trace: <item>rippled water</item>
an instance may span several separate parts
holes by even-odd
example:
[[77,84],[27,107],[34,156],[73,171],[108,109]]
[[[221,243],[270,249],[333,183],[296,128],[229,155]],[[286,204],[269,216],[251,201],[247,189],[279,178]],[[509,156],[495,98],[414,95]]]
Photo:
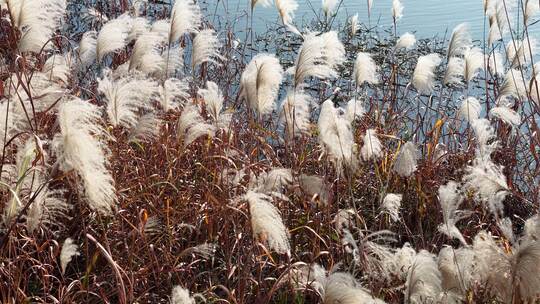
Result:
[[[484,20],[482,0],[403,0],[404,10],[404,16],[398,23],[398,33],[411,32],[416,32],[418,38],[426,38],[437,36],[448,36],[454,27],[463,22],[467,22],[474,39],[482,40],[484,35]],[[385,29],[392,25],[392,17],[391,12],[392,0],[373,0],[371,19],[368,18],[367,5],[367,0],[344,0],[338,12],[337,22],[345,22],[348,16],[358,13],[361,22]],[[215,12],[222,16],[237,17],[249,11],[249,0],[208,0],[209,13]],[[295,22],[300,25],[304,21],[311,20],[318,15],[321,15],[321,0],[297,0],[299,7],[296,13]],[[271,22],[279,22],[278,15],[274,6],[264,7],[259,5],[255,9],[253,26],[256,31],[262,31]],[[534,24],[529,29],[540,39],[540,24]]]

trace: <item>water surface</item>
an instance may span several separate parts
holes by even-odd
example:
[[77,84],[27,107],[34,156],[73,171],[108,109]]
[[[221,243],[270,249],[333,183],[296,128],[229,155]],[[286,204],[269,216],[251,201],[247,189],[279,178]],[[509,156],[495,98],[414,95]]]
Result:
[[[469,24],[470,31],[474,39],[483,40],[484,32],[483,0],[402,0],[404,6],[403,17],[398,23],[398,34],[406,32],[415,32],[418,38],[429,38],[435,36],[442,37],[449,36],[453,28],[464,21]],[[345,23],[348,17],[358,13],[360,22],[378,27],[382,30],[392,26],[392,0],[374,0],[370,18],[368,17],[367,0],[344,0],[338,11],[336,22]],[[208,0],[209,13],[215,12],[223,17],[228,16],[231,20],[249,12],[250,0]],[[261,32],[266,29],[269,23],[275,23],[279,22],[278,14],[274,6],[266,7],[258,5],[255,9],[253,24],[255,31]],[[299,6],[294,20],[297,25],[321,15],[321,0],[297,0]],[[540,28],[538,24],[530,25],[530,30],[540,39]]]

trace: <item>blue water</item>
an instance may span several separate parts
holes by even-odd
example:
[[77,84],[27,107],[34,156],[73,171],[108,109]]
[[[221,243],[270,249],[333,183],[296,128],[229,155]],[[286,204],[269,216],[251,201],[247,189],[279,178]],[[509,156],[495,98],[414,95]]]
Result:
[[[403,17],[398,23],[398,35],[407,32],[414,32],[417,38],[448,37],[455,26],[463,22],[468,22],[472,38],[482,41],[484,36],[483,0],[402,0],[404,6]],[[368,17],[367,0],[344,0],[341,4],[336,19],[337,23],[345,23],[348,17],[358,13],[360,22],[377,27],[382,31],[392,26],[392,0],[374,0],[370,19]],[[241,20],[241,16],[245,16],[250,11],[250,0],[208,0],[209,13],[215,13],[230,20]],[[302,24],[321,16],[321,0],[296,0],[299,4],[294,20],[296,24]],[[271,23],[279,23],[278,14],[274,6],[266,7],[259,5],[255,7],[253,23],[254,30],[261,32]],[[530,32],[540,39],[540,23],[530,25]]]

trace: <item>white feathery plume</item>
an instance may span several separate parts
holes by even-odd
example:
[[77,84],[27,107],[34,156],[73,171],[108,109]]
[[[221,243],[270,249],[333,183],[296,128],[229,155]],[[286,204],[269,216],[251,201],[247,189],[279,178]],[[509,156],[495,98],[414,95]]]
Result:
[[96,60],[97,35],[97,31],[88,31],[83,34],[81,40],[79,44],[78,53],[81,65],[80,64],[80,69],[84,69],[93,64]]
[[338,113],[338,109],[335,108],[331,100],[326,100],[322,105],[318,121],[319,137],[319,141],[331,158],[335,165],[336,171],[341,172],[343,166],[350,168],[354,168],[356,165],[356,147],[354,141],[354,137],[351,128],[350,123]]
[[504,61],[502,56],[500,52],[494,51],[489,55],[490,56],[486,55],[486,63],[491,74],[495,76],[496,75],[504,75],[505,73],[504,65]]
[[246,100],[249,107],[261,116],[271,114],[275,106],[275,102],[283,77],[283,71],[278,58],[274,55],[262,53],[255,56],[246,67],[242,74],[240,82],[241,90],[241,94]]
[[377,66],[375,62],[369,53],[359,52],[357,55],[354,66],[354,78],[357,86],[361,86],[366,82],[373,85],[378,84]]
[[442,209],[443,217],[443,223],[438,226],[438,231],[451,238],[457,238],[465,247],[467,244],[462,234],[456,226],[457,222],[469,216],[470,212],[463,211],[458,209],[463,201],[463,197],[461,194],[457,183],[453,181],[450,181],[445,185],[440,186],[438,190],[439,201]]
[[69,238],[66,238],[62,246],[62,247],[60,255],[60,262],[61,266],[62,274],[64,274],[67,266],[72,260],[74,256],[79,256],[80,254],[78,245],[74,243],[73,239]]
[[495,296],[507,303],[509,303],[509,296],[511,293],[511,283],[512,277],[510,260],[504,250],[498,246],[492,236],[484,231],[479,231],[474,239],[473,245],[474,257],[474,263],[476,266],[476,270],[473,277],[478,283],[487,285],[490,295]]
[[326,16],[330,16],[335,12],[337,4],[338,4],[338,0],[322,0],[322,7],[323,11]]
[[538,300],[538,290],[540,290],[540,278],[539,274],[540,268],[540,242],[536,241],[537,242],[530,242],[521,244],[513,254],[510,263],[512,276],[511,281],[518,286],[513,288],[518,290],[512,292],[518,294],[523,302],[527,303],[531,303]]
[[345,49],[334,30],[320,35],[316,33],[309,33],[305,35],[304,43],[300,49],[299,53],[295,62],[295,66],[292,67],[294,78],[294,87],[299,88],[307,77],[315,77],[320,79],[324,79],[337,76],[336,67],[345,61]]
[[498,142],[494,140],[496,137],[494,128],[490,124],[489,120],[483,118],[481,119],[477,119],[470,121],[471,125],[473,129],[478,143],[477,154],[477,158],[489,158],[492,152],[494,151],[498,144]]
[[388,272],[396,276],[401,280],[406,280],[407,276],[416,256],[416,252],[409,243],[405,243],[402,247],[397,249],[388,259],[385,264],[386,264],[388,268]]
[[42,49],[47,50],[53,48],[53,43],[49,41],[57,29],[61,25],[66,9],[66,0],[34,0],[32,1],[8,1],[8,6],[13,19],[11,23],[21,31],[21,37],[18,46],[19,50],[23,52],[32,52],[39,53]]
[[435,73],[434,74],[435,69],[441,62],[441,57],[435,53],[419,57],[417,64],[413,73],[412,83],[417,89],[421,93],[430,94],[434,87]]
[[257,4],[261,4],[264,7],[269,7],[271,4],[271,0],[251,0],[251,7],[252,11]]
[[414,35],[408,32],[404,34],[400,36],[401,37],[397,40],[395,48],[396,50],[403,49],[409,49],[413,47],[416,43],[416,39]]
[[[46,225],[54,225],[61,226],[58,219],[67,217],[67,213],[71,208],[64,198],[65,191],[58,189],[51,189],[45,185],[44,176],[45,169],[38,165],[31,174],[26,175],[25,180],[21,181],[24,185],[22,186],[32,194],[36,194],[34,201],[30,205],[25,217],[27,230],[31,232],[36,230],[41,224]],[[30,138],[26,145],[30,144],[30,148],[34,150],[33,155],[29,161],[33,161],[37,155],[35,150],[39,149],[34,138]],[[26,185],[28,179],[30,185]],[[39,187],[44,186],[43,189]],[[39,189],[39,192],[35,191]]]
[[397,156],[393,166],[393,170],[399,175],[403,177],[410,177],[417,169],[417,162],[419,153],[417,147],[413,142],[409,141],[402,146]]
[[459,110],[459,116],[466,120],[466,121],[471,122],[479,118],[480,117],[481,107],[480,102],[474,97],[467,97],[461,102]]
[[285,253],[290,254],[290,249],[288,231],[283,222],[279,211],[272,203],[270,196],[260,193],[252,191],[248,191],[243,197],[249,204],[253,234],[262,241],[266,242],[270,248],[278,253],[284,254]]
[[349,18],[349,25],[351,37],[355,37],[359,29],[359,20],[358,13]]
[[78,173],[84,183],[85,194],[91,208],[104,214],[110,214],[115,203],[116,197],[114,183],[111,173],[107,169],[108,161],[106,157],[106,145],[99,140],[105,133],[104,129],[99,125],[101,118],[100,110],[97,106],[74,97],[70,97],[62,102],[58,110],[58,122],[61,132],[54,137],[53,146],[62,170],[66,172],[73,169]]
[[310,125],[310,104],[314,101],[311,96],[300,90],[301,91],[289,91],[285,99],[281,104],[280,121],[284,128],[286,136],[290,140],[302,134],[308,133]]
[[463,178],[463,182],[465,183],[465,188],[474,191],[475,197],[476,200],[488,206],[490,212],[496,216],[502,215],[503,209],[503,202],[509,190],[505,175],[503,173],[503,167],[494,163],[488,158],[477,158],[472,166],[466,167],[466,174]]
[[128,31],[127,41],[128,43],[132,41],[136,40],[143,34],[149,31],[150,29],[150,25],[148,19],[147,19],[143,17],[135,17],[137,18],[132,18],[130,28],[126,31]]
[[172,291],[170,304],[196,304],[196,302],[194,298],[190,296],[190,292],[186,289],[181,286],[178,285],[174,286],[174,287]]
[[474,78],[478,75],[479,70],[483,70],[484,64],[484,54],[479,48],[475,47],[471,48],[465,50],[464,55],[465,60],[464,75],[467,85]]
[[174,78],[168,78],[164,83],[159,89],[160,95],[159,101],[161,106],[165,112],[175,109],[179,108],[189,96],[188,89],[189,91],[189,85],[187,81]]
[[396,21],[400,20],[403,16],[403,9],[404,9],[403,5],[400,0],[393,0],[392,3],[392,14],[394,21]]
[[540,103],[540,81],[539,83],[540,75],[539,71],[535,66],[535,71],[537,74],[533,76],[529,82],[528,91],[530,97],[532,101],[534,101],[538,106]]
[[160,71],[160,67],[164,67],[164,59],[161,55],[160,47],[166,42],[163,36],[154,32],[145,32],[139,36],[134,45],[129,64],[129,70],[136,69],[143,72],[148,75],[149,74],[155,73]]
[[489,45],[493,45],[496,41],[500,40],[503,38],[504,30],[505,26],[501,27],[499,26],[497,17],[494,15],[490,16],[489,17],[489,21],[490,23],[488,37],[488,43]]
[[458,85],[461,83],[464,76],[465,66],[465,62],[462,58],[458,57],[451,57],[448,61],[446,70],[443,81],[444,85]]
[[294,0],[275,0],[275,4],[282,21],[282,22],[289,30],[298,35],[301,36],[300,31],[292,24],[292,20],[294,16],[294,13],[298,7],[298,3]]
[[271,168],[271,170],[267,172],[262,172],[250,187],[252,190],[269,195],[274,195],[277,197],[285,197],[281,193],[292,183],[293,179],[292,169],[274,167],[276,168]]
[[472,248],[466,247],[455,249],[449,246],[444,246],[439,252],[437,261],[438,267],[442,276],[442,286],[445,292],[455,294],[462,302],[467,291],[474,284],[475,268],[475,262],[474,264],[475,253]]
[[171,24],[169,20],[167,19],[161,19],[163,20],[158,20],[153,23],[151,27],[150,31],[159,35],[163,37],[163,41],[167,41],[169,35]]
[[154,113],[150,112],[141,116],[130,132],[129,138],[129,142],[136,142],[151,141],[158,137],[160,130],[162,122],[160,118]]
[[497,221],[497,225],[505,238],[512,244],[516,243],[515,242],[515,236],[513,230],[513,225],[511,219],[507,217],[504,218]]
[[318,176],[301,174],[298,178],[298,182],[300,187],[315,203],[323,205],[328,205],[332,200],[332,190],[328,184],[324,180],[324,179]]
[[500,100],[504,98],[509,96],[517,98],[525,98],[527,95],[527,90],[526,83],[523,77],[523,75],[520,70],[515,69],[511,69],[506,73],[504,81],[501,86],[499,90],[499,94],[498,99]]
[[184,50],[178,45],[165,48],[162,54],[162,60],[157,60],[163,64],[160,68],[165,77],[175,76],[178,70],[184,67],[184,57],[183,59]]
[[524,21],[524,22],[527,26],[528,21],[535,15],[540,11],[540,5],[538,1],[534,0],[526,0],[525,4]]
[[215,122],[219,121],[221,112],[222,112],[224,99],[223,95],[219,89],[217,84],[211,81],[207,81],[207,89],[199,89],[198,94],[201,96],[206,107],[206,110],[210,116]]
[[368,14],[369,19],[371,15],[371,12],[373,4],[373,0],[367,0]]
[[42,72],[49,77],[49,80],[54,81],[59,81],[67,84],[69,80],[69,77],[71,73],[71,64],[70,59],[66,58],[69,54],[64,55],[58,54],[54,54],[47,59],[42,68]]
[[150,98],[154,95],[158,93],[159,89],[157,82],[147,79],[136,77],[125,77],[118,79],[112,79],[111,71],[105,71],[104,77],[98,80],[98,91],[103,94],[107,103],[107,115],[111,123],[114,127],[121,126],[131,128],[137,123],[139,116],[139,110],[144,109],[149,110],[151,107]]
[[351,274],[342,272],[336,272],[329,275],[324,281],[323,288],[324,293],[323,302],[330,304],[353,304],[357,303],[368,304],[384,304],[385,302],[376,298],[366,289],[361,286],[360,285]]
[[442,290],[442,286],[441,275],[434,255],[422,249],[415,257],[413,264],[409,270],[409,271],[405,285],[406,288],[405,293],[405,303],[436,303]]
[[[526,66],[532,63],[538,47],[538,43],[536,39],[530,38],[525,37],[522,41],[509,41],[506,47],[507,59],[510,64],[511,68],[517,68],[521,66]],[[531,53],[533,57],[531,59]]]
[[29,92],[21,85],[17,84],[16,93],[12,95],[12,99],[10,107],[13,107],[13,111],[22,115],[24,115],[23,105],[28,109],[33,109],[37,112],[41,112],[53,106],[66,92],[64,85],[52,80],[50,73],[47,73],[34,71],[30,80]]
[[339,209],[333,220],[335,227],[336,230],[341,233],[343,229],[344,230],[352,228],[356,226],[354,221],[355,221],[356,214],[354,210],[352,209]]
[[390,215],[390,218],[395,222],[399,221],[400,215],[399,217],[400,212],[399,210],[401,207],[401,203],[403,196],[404,195],[400,194],[388,193],[384,198],[381,206],[384,212]]
[[186,33],[196,33],[200,27],[202,22],[202,15],[200,7],[194,1],[190,0],[177,0],[174,5],[171,14],[171,27],[169,35],[169,43],[175,42]]
[[118,51],[120,49],[125,47],[129,41],[128,40],[128,35],[131,29],[132,25],[132,20],[130,16],[125,13],[117,18],[110,21],[105,24],[101,29],[97,37],[96,54],[98,62],[102,60],[104,56],[112,52]]
[[382,154],[382,145],[380,141],[377,137],[376,129],[368,129],[365,134],[363,138],[364,143],[360,151],[361,156],[364,161],[373,160],[378,159]]
[[[33,164],[36,160],[39,149],[34,138],[31,138],[26,141],[19,144],[16,158],[15,165],[8,164],[6,171],[7,175],[4,179],[10,183],[3,185],[0,184],[2,188],[7,187],[9,191],[9,198],[6,202],[4,209],[3,222],[5,226],[9,226],[13,218],[16,217],[24,206],[23,202],[26,197],[30,197],[40,186],[40,173]],[[31,171],[37,172],[33,174]]]
[[472,42],[468,29],[467,23],[462,23],[454,28],[448,47],[447,52],[447,59],[456,56],[463,55],[464,51],[471,46]]
[[218,49],[220,48],[221,44],[219,40],[215,31],[211,29],[204,29],[197,33],[193,42],[192,55],[191,62],[192,70],[195,70],[195,67],[205,62],[209,62],[217,64],[217,60],[222,58],[220,54]]
[[499,119],[513,127],[517,127],[519,126],[521,122],[521,118],[519,114],[515,111],[505,106],[499,106],[491,109],[489,113],[490,117],[494,117]]
[[537,241],[540,239],[540,216],[537,214],[532,216],[525,221],[524,230],[522,237],[522,242],[526,242]]
[[183,138],[183,144],[185,148],[198,138],[202,136],[206,136],[213,137],[217,131],[215,126],[206,122],[201,115],[199,111],[199,107],[192,103],[186,105],[183,110],[178,122],[178,136]]
[[355,98],[352,98],[352,99],[348,101],[346,106],[344,110],[345,112],[345,117],[350,123],[354,122],[355,119],[360,118],[366,113],[364,106],[362,101]]

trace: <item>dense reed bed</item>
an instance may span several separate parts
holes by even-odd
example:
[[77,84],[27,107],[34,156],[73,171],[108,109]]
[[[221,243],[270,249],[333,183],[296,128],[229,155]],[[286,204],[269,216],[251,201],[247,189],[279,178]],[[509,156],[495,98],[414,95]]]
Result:
[[[448,40],[418,39],[411,33],[400,33],[399,23],[405,9],[399,0],[393,0],[394,27],[383,33],[360,23],[355,15],[342,24],[335,18],[341,2],[326,0],[311,24],[299,24],[294,20],[295,0],[254,1],[241,20],[226,22],[211,13],[217,9],[188,0],[167,3],[150,1],[66,2],[62,0],[0,0],[0,213],[0,302],[8,303],[535,303],[540,296],[539,146],[538,66],[534,65],[536,40],[528,34],[539,10],[539,1],[485,0],[486,35],[482,41],[472,41],[465,23],[455,28]],[[270,25],[266,34],[256,33],[248,26],[261,5],[276,7],[282,25]]]

